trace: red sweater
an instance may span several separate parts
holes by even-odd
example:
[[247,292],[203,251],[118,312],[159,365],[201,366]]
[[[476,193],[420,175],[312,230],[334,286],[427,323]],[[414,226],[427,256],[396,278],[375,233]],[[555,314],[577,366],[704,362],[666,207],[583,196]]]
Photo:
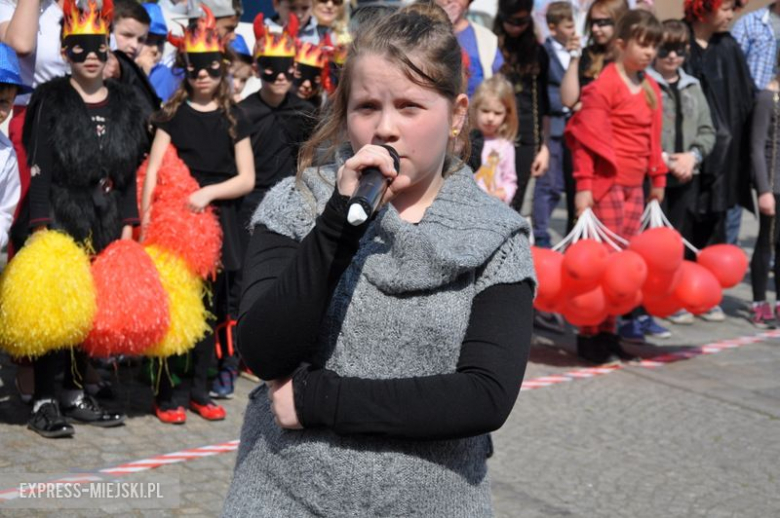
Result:
[[660,88],[652,78],[646,77],[656,94],[657,106],[654,111],[647,105],[644,90],[632,95],[614,64],[609,64],[597,79],[582,90],[582,107],[568,123],[565,134],[566,141],[572,151],[577,191],[591,190],[595,200],[599,200],[614,184],[626,186],[641,186],[646,173],[650,176],[654,187],[665,187],[667,168],[662,159],[661,138],[662,112]]

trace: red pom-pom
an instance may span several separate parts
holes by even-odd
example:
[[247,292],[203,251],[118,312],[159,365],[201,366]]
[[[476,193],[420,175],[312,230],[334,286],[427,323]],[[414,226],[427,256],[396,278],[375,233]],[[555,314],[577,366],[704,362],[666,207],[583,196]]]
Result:
[[[170,145],[166,150],[163,160],[157,175],[157,181],[152,197],[150,221],[145,233],[144,245],[157,245],[181,257],[197,275],[203,278],[214,277],[219,264],[222,244],[222,231],[214,209],[210,206],[198,214],[188,208],[188,197],[200,188],[197,182],[191,175],[186,165],[178,156],[174,147]],[[143,185],[146,168],[143,164],[138,174],[139,185]]]
[[137,355],[161,340],[169,327],[169,316],[168,297],[162,285],[155,265],[141,245],[131,240],[120,240],[114,242],[101,252],[94,261],[91,268],[96,293],[97,309],[92,329],[82,347],[93,357],[106,357],[119,354]]
[[697,258],[697,263],[706,268],[716,277],[723,288],[730,288],[740,283],[743,279],[748,267],[748,260],[747,256],[743,250],[735,245],[725,244],[720,244],[707,247],[702,250]]

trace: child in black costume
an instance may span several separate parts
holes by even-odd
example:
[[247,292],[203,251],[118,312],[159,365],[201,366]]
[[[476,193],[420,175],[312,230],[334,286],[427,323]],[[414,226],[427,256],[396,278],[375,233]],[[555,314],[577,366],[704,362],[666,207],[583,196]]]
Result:
[[[180,50],[180,57],[186,65],[187,78],[163,109],[151,119],[157,130],[151,152],[143,190],[142,209],[146,224],[159,169],[166,150],[171,143],[201,188],[189,196],[189,209],[202,212],[209,205],[216,207],[223,233],[221,271],[211,286],[213,298],[207,301],[221,328],[232,320],[227,298],[231,281],[241,267],[240,229],[237,208],[241,197],[251,191],[254,185],[254,163],[249,136],[250,127],[233,101],[223,43],[217,34],[214,16],[204,5],[205,17],[200,19],[186,31]],[[225,418],[224,408],[212,402],[207,386],[207,375],[214,353],[214,333],[197,343],[193,351],[194,377],[190,394],[189,408],[207,420],[220,420]],[[175,404],[171,379],[162,375],[155,404],[155,413],[163,423],[181,424],[186,420],[184,408]]]
[[[65,0],[61,52],[71,68],[72,76],[55,79],[38,87],[31,100],[24,125],[24,142],[32,172],[31,185],[26,205],[15,225],[37,231],[49,228],[65,232],[79,242],[87,242],[97,254],[116,239],[132,237],[132,226],[139,223],[136,202],[136,170],[142,159],[145,133],[135,96],[130,88],[102,78],[108,54],[108,31],[113,7],[110,0],[84,0],[77,6],[74,0]],[[34,361],[35,379],[34,408],[28,427],[45,437],[71,436],[75,432],[65,419],[100,426],[114,426],[123,423],[125,415],[103,410],[91,396],[85,395],[76,377],[86,372],[86,354],[77,349],[65,359],[60,352],[51,352]],[[61,359],[65,362],[61,412],[55,397],[54,377],[62,366]],[[85,22],[96,16],[94,23]]]

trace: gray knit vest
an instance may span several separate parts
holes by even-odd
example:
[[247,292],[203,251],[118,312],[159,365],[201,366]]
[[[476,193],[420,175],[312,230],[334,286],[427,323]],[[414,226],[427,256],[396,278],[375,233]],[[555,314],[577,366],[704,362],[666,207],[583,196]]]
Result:
[[[320,330],[320,362],[341,375],[374,379],[406,378],[455,372],[474,297],[488,286],[535,278],[528,240],[529,225],[519,215],[479,189],[469,168],[464,168],[447,178],[437,197],[417,226],[403,221],[392,205],[386,205],[369,225],[355,257],[338,284]],[[486,461],[488,435],[456,440],[418,441],[379,438],[363,435],[339,436],[327,429],[283,430],[275,426],[264,384],[250,393],[233,479],[223,510],[223,516],[292,517],[480,517],[493,515]],[[252,219],[278,233],[299,240],[309,233],[333,191],[336,165],[305,171],[301,190],[292,178],[282,181],[270,191]]]

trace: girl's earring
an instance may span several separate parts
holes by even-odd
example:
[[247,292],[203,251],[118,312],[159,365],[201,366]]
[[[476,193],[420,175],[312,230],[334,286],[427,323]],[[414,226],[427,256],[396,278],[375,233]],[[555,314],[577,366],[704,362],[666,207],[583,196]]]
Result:
[[451,137],[457,137],[459,133],[459,130],[455,128],[454,127],[451,131]]

